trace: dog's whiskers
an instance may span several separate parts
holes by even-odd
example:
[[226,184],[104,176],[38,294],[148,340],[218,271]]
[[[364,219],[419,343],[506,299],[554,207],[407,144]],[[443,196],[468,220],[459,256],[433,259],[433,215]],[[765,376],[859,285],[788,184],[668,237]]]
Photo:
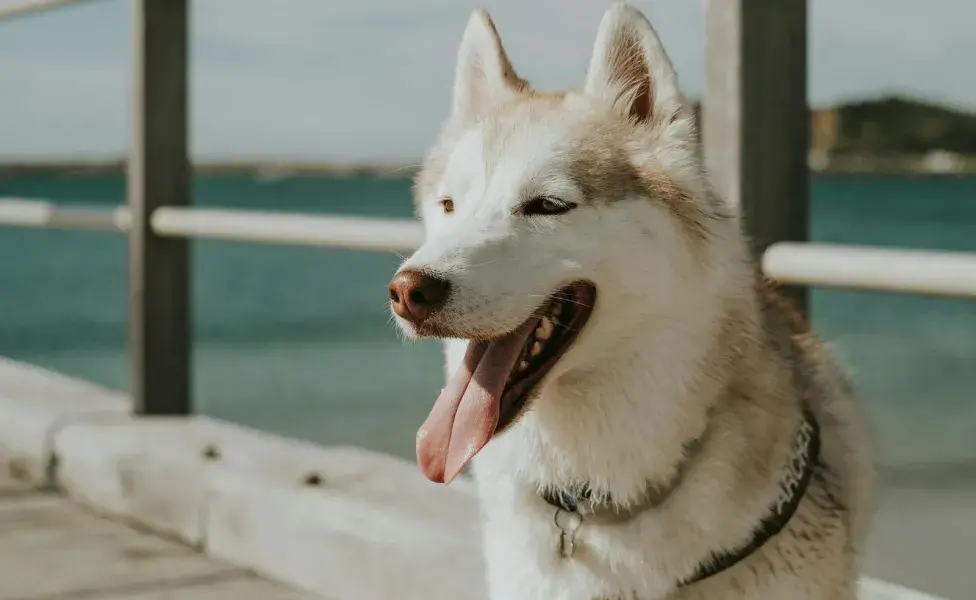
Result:
[[563,301],[568,301],[581,306],[591,308],[591,306],[576,299],[576,296],[572,294],[564,292],[557,292],[550,294],[529,294],[529,297],[536,298],[553,299]]
[[479,267],[499,262],[502,259],[493,259],[495,260],[491,260],[479,263],[471,264],[469,265],[465,265],[469,268],[472,268]]

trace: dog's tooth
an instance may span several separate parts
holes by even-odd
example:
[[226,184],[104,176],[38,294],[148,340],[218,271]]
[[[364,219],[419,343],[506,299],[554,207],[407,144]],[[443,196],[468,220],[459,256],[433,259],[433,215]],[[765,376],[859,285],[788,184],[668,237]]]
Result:
[[519,371],[523,371],[528,368],[529,364],[529,362],[525,360],[524,360],[519,363],[518,368]]
[[541,352],[543,347],[541,342],[537,341],[532,344],[531,350],[531,354],[533,357],[538,356]]
[[554,329],[554,322],[547,317],[543,317],[540,322],[539,326],[535,332],[537,338],[544,341],[549,339]]

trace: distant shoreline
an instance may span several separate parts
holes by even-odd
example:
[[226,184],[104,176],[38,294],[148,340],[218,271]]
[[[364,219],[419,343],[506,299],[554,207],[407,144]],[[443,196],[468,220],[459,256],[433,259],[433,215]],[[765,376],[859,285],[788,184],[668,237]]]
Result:
[[[419,161],[399,163],[338,163],[310,160],[255,159],[233,160],[199,160],[194,163],[195,173],[211,175],[245,175],[268,181],[298,176],[369,177],[374,178],[411,178],[417,173]],[[936,175],[976,175],[976,156],[965,156],[942,152],[932,152],[922,155],[871,156],[855,155],[832,156],[811,151],[809,163],[812,172],[816,174]],[[0,158],[0,177],[20,175],[81,175],[120,174],[125,171],[125,160],[120,158],[68,159],[32,159]]]
[[[402,178],[411,177],[416,174],[419,163],[336,163],[321,161],[282,160],[270,159],[211,160],[204,159],[194,161],[194,171],[199,174],[220,174],[247,175],[269,179],[307,175],[331,175],[339,177],[369,177]],[[122,174],[126,169],[125,159],[34,159],[28,160],[0,159],[0,176],[32,174]]]

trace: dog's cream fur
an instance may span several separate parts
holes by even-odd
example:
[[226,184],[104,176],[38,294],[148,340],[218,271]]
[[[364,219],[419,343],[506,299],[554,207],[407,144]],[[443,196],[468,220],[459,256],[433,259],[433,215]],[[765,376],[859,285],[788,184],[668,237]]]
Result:
[[[417,200],[428,240],[404,265],[438,273],[452,282],[452,292],[444,308],[431,317],[432,325],[456,338],[497,336],[516,328],[552,291],[573,280],[592,280],[598,291],[594,314],[572,347],[542,382],[529,408],[514,426],[489,443],[473,462],[484,513],[490,595],[494,600],[693,599],[843,600],[855,597],[859,549],[867,527],[872,464],[849,382],[822,344],[797,321],[758,277],[738,220],[710,189],[699,160],[692,116],[678,87],[674,70],[651,25],[636,9],[617,3],[603,17],[583,90],[556,94],[537,92],[514,73],[488,14],[476,11],[465,30],[458,58],[452,114],[417,180]],[[812,408],[822,432],[821,459],[803,501],[785,529],[741,563],[702,582],[676,589],[711,553],[740,547],[770,509],[800,420],[802,402]],[[539,495],[540,488],[584,481],[622,506],[639,500],[648,483],[669,481],[687,458],[685,474],[664,502],[615,525],[583,524],[572,559],[557,557],[553,510]],[[579,205],[561,216],[522,216],[513,207],[539,194]],[[447,341],[447,372],[458,369],[465,341]],[[694,456],[684,456],[686,442],[702,442]],[[399,320],[406,333],[418,334],[413,325]],[[453,213],[443,210],[446,198],[453,200]]]

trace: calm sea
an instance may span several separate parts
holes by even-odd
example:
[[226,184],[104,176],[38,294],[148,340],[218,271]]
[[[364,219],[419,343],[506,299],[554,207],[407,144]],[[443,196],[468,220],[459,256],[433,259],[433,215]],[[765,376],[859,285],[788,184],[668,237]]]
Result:
[[[357,444],[412,457],[413,437],[443,380],[438,343],[402,343],[388,321],[385,286],[399,259],[387,254],[200,241],[194,248],[194,309],[196,314],[195,391],[199,412],[269,430],[325,443]],[[941,462],[976,458],[976,303],[905,296],[817,290],[813,298],[814,325],[852,368],[881,436],[886,464]],[[127,388],[126,329],[126,246],[122,236],[96,233],[0,229],[0,355],[35,363],[119,389]],[[924,178],[826,177],[813,182],[812,237],[822,241],[976,251],[976,179]],[[205,177],[196,182],[197,203],[208,206],[401,217],[411,215],[410,185],[406,180],[291,178],[269,181],[238,177]],[[42,176],[0,180],[0,195],[49,198],[62,202],[122,203],[125,186],[119,177]]]

